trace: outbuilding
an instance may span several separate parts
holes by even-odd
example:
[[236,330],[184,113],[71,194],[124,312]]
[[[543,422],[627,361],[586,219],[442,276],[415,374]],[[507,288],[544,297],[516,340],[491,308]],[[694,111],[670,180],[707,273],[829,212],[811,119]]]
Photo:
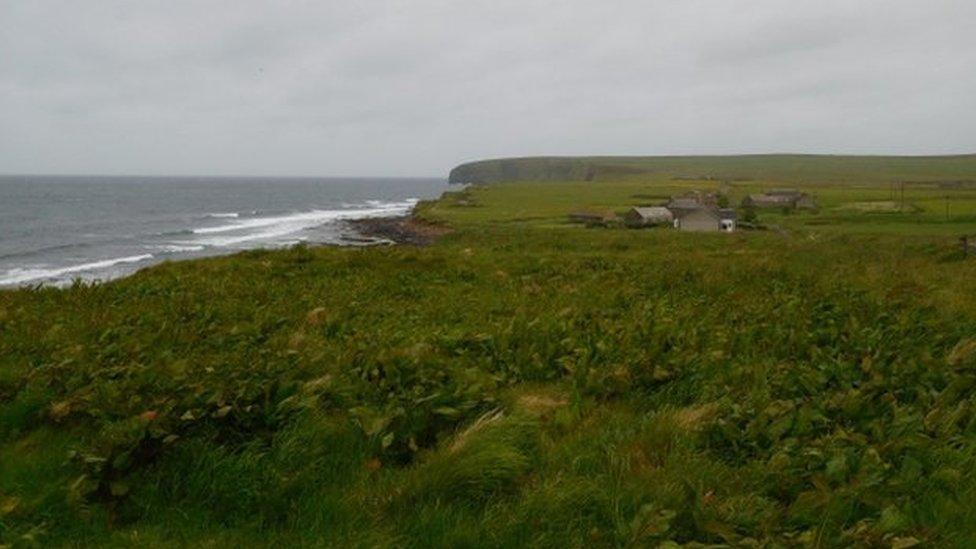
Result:
[[702,208],[703,206],[697,198],[690,198],[684,197],[682,198],[673,198],[667,203],[666,207],[672,212],[675,217],[679,217]]
[[673,225],[677,230],[700,232],[732,232],[736,230],[737,218],[734,209],[716,209],[704,207],[700,207],[696,209],[679,213],[675,212],[675,217]]
[[569,221],[572,223],[577,223],[585,225],[588,227],[607,227],[619,224],[620,220],[613,212],[601,213],[597,212],[577,211],[569,214]]
[[817,204],[813,198],[808,195],[804,194],[797,199],[795,203],[795,208],[803,210],[817,210],[818,208]]
[[685,210],[680,212],[675,212],[674,228],[684,231],[694,231],[698,232],[715,231],[719,231],[719,217],[716,211],[706,208],[700,207],[692,210]]
[[775,189],[766,193],[748,195],[742,202],[743,207],[748,207],[760,209],[774,209],[778,208],[787,209],[797,209],[816,210],[817,206],[815,200],[805,193],[790,189]]
[[627,225],[633,227],[643,227],[661,225],[668,225],[673,222],[674,216],[668,208],[662,207],[633,207],[626,213],[625,220]]
[[747,196],[742,202],[743,207],[764,208],[787,208],[792,209],[795,205],[795,199],[787,195],[759,194],[753,194]]

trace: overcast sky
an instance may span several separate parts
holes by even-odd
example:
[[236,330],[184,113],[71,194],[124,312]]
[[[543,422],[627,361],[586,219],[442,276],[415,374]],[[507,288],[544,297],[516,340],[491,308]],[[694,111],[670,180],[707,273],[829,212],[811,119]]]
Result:
[[497,156],[600,154],[668,154],[782,152],[925,154],[976,152],[976,0],[329,0],[305,1],[199,0],[0,0],[0,173],[442,175],[461,161]]

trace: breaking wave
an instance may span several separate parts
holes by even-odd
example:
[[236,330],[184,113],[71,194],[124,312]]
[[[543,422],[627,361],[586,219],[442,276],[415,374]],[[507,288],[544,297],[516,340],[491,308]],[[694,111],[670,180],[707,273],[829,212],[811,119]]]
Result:
[[274,240],[335,221],[406,214],[418,202],[417,198],[399,202],[368,201],[364,207],[330,210],[319,210],[275,216],[251,218],[217,226],[194,228],[191,233],[202,237],[195,240],[177,243],[181,245],[200,245],[216,247],[234,246],[249,242]]
[[159,246],[158,249],[165,253],[178,253],[195,252],[204,250],[206,246],[200,245],[189,245],[168,244]]
[[106,269],[115,265],[136,263],[154,258],[153,254],[142,254],[140,255],[109,259],[59,268],[17,268],[6,271],[0,278],[0,285],[22,284],[29,282],[63,279],[67,275]]

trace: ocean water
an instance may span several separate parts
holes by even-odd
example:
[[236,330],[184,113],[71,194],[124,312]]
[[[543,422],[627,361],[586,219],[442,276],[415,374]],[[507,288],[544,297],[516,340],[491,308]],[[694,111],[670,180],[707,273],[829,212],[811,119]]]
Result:
[[117,278],[162,261],[231,253],[245,249],[286,247],[300,242],[352,244],[354,234],[343,220],[406,214],[418,200],[436,197],[447,188],[446,180],[405,178],[285,178],[47,176],[0,176],[0,287],[43,284],[65,285],[76,279],[91,281]]

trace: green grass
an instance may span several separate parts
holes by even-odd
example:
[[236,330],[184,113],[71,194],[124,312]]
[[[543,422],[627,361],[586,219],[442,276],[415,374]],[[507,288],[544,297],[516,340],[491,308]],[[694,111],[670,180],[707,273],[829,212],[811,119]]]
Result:
[[[456,230],[429,248],[303,248],[161,265],[109,284],[0,292],[0,544],[59,546],[309,545],[345,547],[649,546],[693,543],[771,546],[972,546],[976,541],[974,458],[976,359],[976,261],[962,259],[955,241],[976,204],[963,189],[954,191],[949,221],[939,209],[939,190],[911,185],[905,199],[921,209],[879,213],[844,205],[891,200],[889,186],[873,183],[816,186],[819,213],[761,214],[761,220],[782,230],[694,235],[668,230],[586,229],[565,223],[567,212],[587,208],[618,211],[645,199],[722,183],[640,178],[595,183],[553,182],[478,187],[420,207],[419,215]],[[775,183],[743,180],[727,186],[734,197]]]
[[446,199],[428,207],[431,217],[459,226],[507,225],[542,228],[570,227],[567,214],[577,211],[624,214],[631,206],[662,204],[670,196],[683,194],[693,190],[710,190],[724,193],[735,207],[747,195],[781,187],[795,188],[814,196],[819,207],[817,212],[796,211],[786,215],[779,211],[761,211],[761,221],[769,225],[798,231],[806,235],[822,233],[888,233],[909,236],[958,236],[972,232],[976,225],[976,188],[945,189],[931,184],[907,184],[903,193],[899,185],[866,183],[853,184],[799,183],[776,180],[753,180],[742,182],[725,182],[702,180],[679,181],[659,176],[641,176],[605,182],[561,182],[543,181],[502,183],[471,188],[463,194],[450,193]]
[[885,184],[891,182],[922,182],[965,181],[971,186],[976,179],[976,154],[948,156],[849,156],[780,154],[775,155],[610,157],[536,157],[487,160],[464,164],[451,171],[451,181],[459,183],[493,183],[515,181],[613,181],[632,178],[703,179],[718,181],[788,181],[794,184]]

